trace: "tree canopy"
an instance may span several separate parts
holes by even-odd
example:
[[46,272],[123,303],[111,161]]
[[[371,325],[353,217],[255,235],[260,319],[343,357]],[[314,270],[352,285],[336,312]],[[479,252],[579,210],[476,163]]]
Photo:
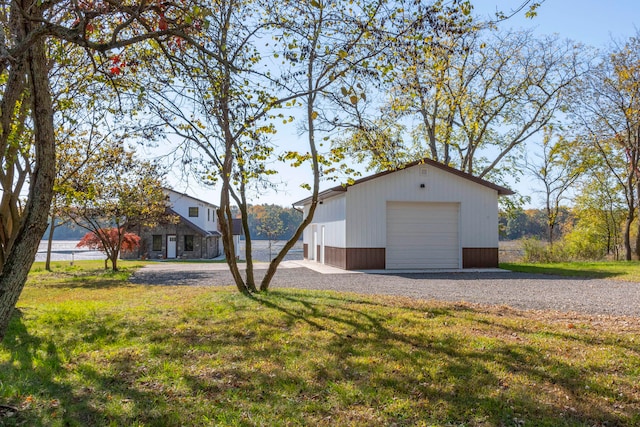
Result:
[[[349,160],[367,161],[373,169],[385,169],[416,158],[428,157],[482,177],[517,174],[525,143],[568,113],[580,118],[583,139],[599,149],[604,166],[616,177],[616,189],[623,191],[628,209],[625,243],[629,241],[640,192],[637,176],[637,37],[618,46],[602,60],[595,73],[586,74],[580,46],[552,37],[534,37],[530,32],[505,32],[474,18],[472,3],[464,0],[419,2],[400,0],[291,1],[233,0],[215,3],[186,0],[180,2],[27,0],[0,3],[0,152],[3,160],[0,170],[0,339],[4,334],[51,213],[58,216],[60,200],[70,218],[94,231],[112,228],[125,232],[133,224],[151,221],[162,209],[156,170],[150,162],[120,168],[130,158],[124,147],[132,141],[152,142],[162,138],[185,170],[204,183],[221,186],[219,218],[227,260],[238,289],[245,294],[267,289],[278,265],[313,218],[321,182],[354,175]],[[258,286],[253,275],[249,210],[252,197],[278,185],[272,178],[283,163],[299,168],[300,185],[308,191],[313,201],[279,254],[273,259]],[[247,241],[246,269],[237,266],[231,226],[235,214],[231,205],[239,206]],[[286,148],[276,147],[272,138],[281,126],[297,126],[302,137]],[[523,1],[521,6],[534,16],[538,2]],[[98,162],[87,162],[99,151]]]
[[[71,219],[77,226],[85,229],[100,240],[103,248],[112,264],[113,270],[117,270],[117,261],[126,239],[126,235],[136,227],[153,226],[170,215],[168,211],[168,203],[163,187],[163,173],[156,164],[138,159],[133,151],[125,149],[121,144],[111,143],[101,148],[96,154],[96,159],[92,162],[85,164],[84,168],[69,179],[64,205],[61,211],[61,216]],[[110,237],[113,233],[117,234],[117,239]]]
[[[61,69],[57,65],[71,66],[66,63],[67,46],[80,48],[94,71],[116,89],[118,80],[125,70],[132,73],[136,67],[123,56],[128,47],[154,40],[156,48],[179,36],[188,38],[190,29],[201,12],[197,4],[189,1],[170,3],[91,1],[73,1],[61,0],[47,1],[17,0],[0,4],[0,139],[0,153],[2,157],[0,210],[2,222],[0,240],[0,338],[3,338],[16,302],[21,292],[41,238],[47,226],[47,221],[54,190],[56,171],[56,136],[54,98],[55,89],[66,86],[66,76],[57,81],[55,71]],[[26,194],[25,201],[21,201],[21,194]]]

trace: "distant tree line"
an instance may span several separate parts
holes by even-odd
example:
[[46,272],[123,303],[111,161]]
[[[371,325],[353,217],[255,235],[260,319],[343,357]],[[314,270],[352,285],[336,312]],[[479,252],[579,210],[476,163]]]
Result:
[[[547,215],[544,209],[516,209],[510,212],[501,211],[499,215],[499,231],[500,240],[516,240],[526,238],[532,238],[540,240],[547,240],[548,236],[548,220]],[[554,226],[554,234],[557,238],[561,238],[572,226],[575,219],[569,208],[564,207],[560,209],[557,222]]]
[[[53,240],[80,240],[87,233],[86,230],[81,229],[76,226],[68,224],[62,224],[55,227],[53,236]],[[44,236],[45,240],[49,236],[50,226],[49,226],[46,231]]]
[[294,234],[297,228],[302,221],[302,212],[293,208],[289,208],[273,204],[261,204],[259,205],[249,205],[248,210],[248,220],[250,233],[253,239],[268,240],[289,240]]
[[518,209],[500,212],[499,219],[500,240],[523,240],[524,261],[554,262],[559,261],[582,260],[621,259],[625,254],[625,247],[623,231],[627,213],[623,207],[592,206],[579,197],[573,207],[560,207],[551,220],[547,209]]

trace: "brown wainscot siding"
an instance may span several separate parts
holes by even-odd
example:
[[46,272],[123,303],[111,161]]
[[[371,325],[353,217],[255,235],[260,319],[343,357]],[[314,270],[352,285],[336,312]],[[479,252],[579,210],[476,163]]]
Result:
[[346,249],[337,247],[325,246],[325,264],[343,269],[346,269]]
[[[325,254],[324,264],[343,269],[351,270],[385,269],[385,248],[345,248],[325,246]],[[305,243],[303,246],[303,257],[308,260],[308,247]],[[320,259],[320,246],[316,246],[316,251],[317,259]]]
[[463,264],[463,268],[498,268],[498,248],[462,248]]
[[349,270],[385,269],[386,261],[385,248],[346,248],[346,269]]

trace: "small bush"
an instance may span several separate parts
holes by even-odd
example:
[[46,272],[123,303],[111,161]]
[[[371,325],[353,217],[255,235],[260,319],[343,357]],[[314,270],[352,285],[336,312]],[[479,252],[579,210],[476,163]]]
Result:
[[602,235],[592,228],[575,228],[565,236],[564,240],[567,248],[573,259],[589,261],[602,260],[606,255],[607,250],[606,245],[606,239],[604,239]]

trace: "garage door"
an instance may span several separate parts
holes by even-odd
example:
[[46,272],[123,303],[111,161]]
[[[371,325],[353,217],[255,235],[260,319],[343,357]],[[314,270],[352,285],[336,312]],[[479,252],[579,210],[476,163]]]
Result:
[[459,225],[459,204],[454,203],[387,202],[387,232],[386,269],[417,269],[460,268],[460,242],[458,229]]

